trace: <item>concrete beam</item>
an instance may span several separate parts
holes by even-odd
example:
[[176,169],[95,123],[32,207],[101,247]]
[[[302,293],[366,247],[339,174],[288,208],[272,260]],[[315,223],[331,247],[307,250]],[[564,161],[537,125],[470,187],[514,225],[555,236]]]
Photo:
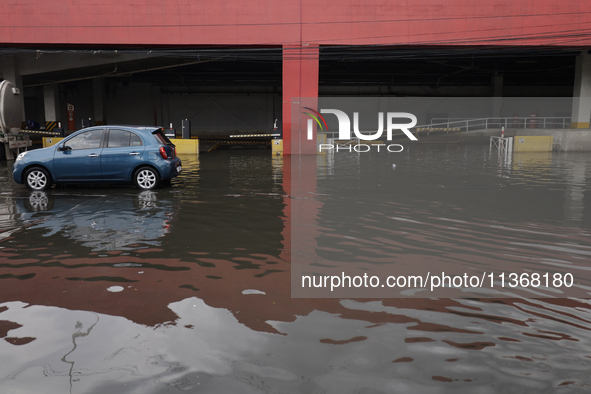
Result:
[[10,56],[16,56],[20,66],[19,71],[23,76],[88,67],[103,65],[123,63],[123,62],[141,60],[156,57],[139,54],[128,54],[106,53],[99,52],[95,54],[81,53],[55,53],[31,54],[7,55]]
[[572,128],[590,128],[591,108],[591,56],[585,51],[579,57],[577,55],[576,64],[572,114]]

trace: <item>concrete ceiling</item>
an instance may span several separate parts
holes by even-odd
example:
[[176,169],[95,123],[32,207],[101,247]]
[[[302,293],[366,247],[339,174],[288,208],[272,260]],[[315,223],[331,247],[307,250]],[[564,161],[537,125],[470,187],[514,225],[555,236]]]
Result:
[[[373,86],[378,85],[421,86],[490,85],[492,76],[496,74],[502,75],[504,86],[523,86],[544,85],[571,86],[574,80],[575,51],[543,49],[517,49],[497,48],[479,49],[411,48],[339,47],[322,49],[319,68],[320,86]],[[280,49],[206,49],[180,49],[117,51],[65,50],[37,51],[29,50],[15,54],[25,88],[44,84],[69,82],[102,77],[109,81],[128,82],[147,82],[167,88],[191,89],[206,86],[223,86],[258,85],[273,86],[280,90],[282,83],[282,57]],[[7,56],[8,52],[0,50],[0,55]]]

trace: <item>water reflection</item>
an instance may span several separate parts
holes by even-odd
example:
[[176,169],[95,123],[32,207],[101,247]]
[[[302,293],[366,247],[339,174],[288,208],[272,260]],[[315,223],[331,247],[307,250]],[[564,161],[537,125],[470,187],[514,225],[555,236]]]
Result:
[[454,302],[425,301],[421,304],[408,305],[382,301],[360,302],[343,300],[338,304],[346,316],[324,311],[321,303],[315,303],[315,309],[290,321],[268,321],[277,333],[251,330],[236,319],[236,313],[224,308],[214,308],[195,296],[168,305],[178,317],[176,324],[150,328],[116,317],[42,306],[25,307],[23,303],[9,303],[0,316],[21,326],[10,331],[10,335],[35,337],[28,345],[17,346],[0,340],[0,349],[5,356],[0,361],[0,370],[11,372],[2,376],[0,383],[5,390],[35,391],[42,386],[44,393],[127,393],[169,393],[181,391],[232,392],[293,392],[330,393],[389,392],[406,393],[499,392],[579,392],[589,387],[589,316],[577,311],[584,303],[571,303],[564,306],[544,303],[518,302],[511,304],[484,303],[474,300]]
[[[586,155],[515,156],[509,168],[481,147],[430,146],[395,156],[356,155],[314,158],[311,164],[269,157],[268,152],[220,152],[195,159],[183,157],[184,173],[169,186],[145,195],[130,187],[110,188],[72,187],[36,194],[4,182],[0,218],[0,392],[88,393],[256,392],[435,393],[579,392],[589,389],[591,307],[587,298],[477,298],[359,299],[291,298],[291,251],[337,263],[396,264],[397,270],[426,259],[439,268],[493,266],[512,271],[517,263],[529,269],[588,271],[590,225],[588,159]],[[0,181],[9,168],[0,166]],[[298,226],[306,230],[293,236]]]
[[[591,219],[584,209],[590,186],[582,176],[590,155],[580,154],[523,153],[514,155],[511,166],[507,168],[504,158],[476,147],[436,146],[409,152],[403,155],[336,155],[327,165],[328,169],[319,168],[317,185],[300,181],[299,209],[293,216],[306,218],[302,225],[294,219],[291,230],[298,238],[296,251],[292,256],[293,290],[300,297],[376,297],[425,296],[426,289],[413,291],[385,287],[333,290],[324,288],[302,289],[301,275],[320,277],[328,275],[376,275],[383,278],[393,275],[413,276],[444,272],[450,275],[499,275],[503,273],[528,273],[571,274],[578,279],[572,288],[500,289],[478,288],[474,291],[459,290],[455,295],[448,288],[431,295],[441,297],[480,297],[484,295],[502,297],[588,297],[591,290],[590,268],[580,260],[589,252],[589,230]],[[567,190],[580,189],[578,203],[574,205]],[[296,172],[306,168],[306,158],[299,159]],[[573,205],[579,209],[578,222],[573,223]]]
[[[146,191],[135,193],[127,191],[110,192],[109,194],[91,194],[56,191],[52,192],[33,192],[27,197],[16,200],[16,213],[20,214],[19,221],[29,229],[44,229],[42,237],[49,237],[57,233],[95,251],[129,250],[137,248],[137,244],[157,246],[161,244],[159,239],[169,232],[171,221],[175,219],[176,209],[171,202],[165,199],[158,199],[158,191]],[[130,249],[129,245],[136,245]]]
[[577,158],[571,162],[571,164],[565,174],[568,178],[568,185],[565,192],[565,207],[564,205],[565,217],[572,222],[579,222],[583,220],[585,206],[584,202],[585,192],[588,191],[588,179],[587,175],[588,161],[583,158]]

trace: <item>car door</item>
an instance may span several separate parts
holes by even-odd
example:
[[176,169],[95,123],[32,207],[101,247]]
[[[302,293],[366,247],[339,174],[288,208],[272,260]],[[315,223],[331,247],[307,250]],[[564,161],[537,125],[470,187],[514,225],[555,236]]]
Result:
[[101,156],[101,166],[104,180],[125,181],[130,180],[131,171],[140,161],[145,148],[142,138],[134,132],[122,129],[109,129],[107,134],[106,143]]
[[55,152],[54,157],[54,175],[57,181],[90,181],[102,179],[101,165],[100,158],[102,150],[102,143],[104,128],[99,128],[82,132],[64,141]]

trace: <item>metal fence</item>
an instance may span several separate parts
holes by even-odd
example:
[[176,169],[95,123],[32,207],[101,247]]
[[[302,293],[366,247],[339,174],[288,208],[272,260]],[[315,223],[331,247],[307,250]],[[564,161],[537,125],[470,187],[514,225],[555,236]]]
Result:
[[471,119],[463,118],[432,118],[430,124],[416,127],[431,128],[458,128],[462,131],[478,130],[505,127],[505,129],[524,129],[528,128],[547,129],[559,129],[570,128],[571,124],[571,117],[531,117],[498,117]]
[[[497,117],[470,119],[468,118],[432,118],[430,124],[413,127],[412,131],[415,135],[420,131],[427,132],[431,131],[436,132],[460,132],[473,131],[487,129],[500,129],[503,127],[506,129],[565,129],[571,127],[571,117],[531,117]],[[326,138],[340,144],[357,144],[361,141],[352,132],[350,141],[342,141],[338,140],[339,132],[334,132],[318,131],[317,134],[325,134]],[[376,132],[361,132],[365,135],[372,135]],[[395,132],[393,135],[400,136],[405,134]]]

